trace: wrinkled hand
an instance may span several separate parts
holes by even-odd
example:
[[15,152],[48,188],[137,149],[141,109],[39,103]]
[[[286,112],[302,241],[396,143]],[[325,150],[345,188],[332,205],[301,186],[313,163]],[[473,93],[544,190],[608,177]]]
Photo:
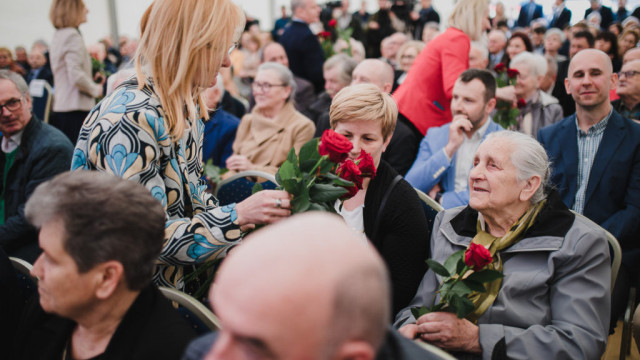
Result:
[[497,88],[496,91],[496,98],[500,100],[508,101],[509,102],[516,103],[517,99],[514,86],[505,86],[507,87]]
[[473,353],[481,353],[481,349],[479,341],[479,327],[466,319],[459,319],[454,313],[440,312],[433,312],[421,316],[417,321],[417,330],[421,339],[445,350],[463,351]]
[[368,24],[368,28],[374,30],[376,30],[380,28],[378,22],[374,21],[370,21]]
[[470,131],[473,127],[473,125],[466,115],[459,114],[454,116],[449,128],[449,139],[447,144],[444,149],[448,157],[451,159],[460,146],[463,142],[465,137],[465,132]]
[[242,155],[233,155],[228,158],[226,162],[226,166],[229,170],[242,171],[253,169],[254,165],[246,156]]
[[415,324],[407,324],[398,329],[398,332],[406,338],[413,340],[417,338],[419,334],[418,331],[418,326]]
[[267,224],[276,222],[291,215],[291,195],[285,191],[277,190],[264,190],[254,194],[236,205],[236,211],[238,218],[238,222],[243,229],[250,228],[252,224]]

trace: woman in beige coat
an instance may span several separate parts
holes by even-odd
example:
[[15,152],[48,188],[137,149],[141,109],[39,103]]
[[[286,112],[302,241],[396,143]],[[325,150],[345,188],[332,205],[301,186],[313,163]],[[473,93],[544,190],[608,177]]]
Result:
[[95,105],[95,99],[103,95],[104,77],[94,79],[92,75],[92,63],[81,34],[78,29],[79,25],[85,22],[88,11],[82,0],[54,0],[50,9],[50,20],[56,29],[51,46],[50,53],[51,66],[55,83],[55,94],[53,102],[53,113],[50,121],[52,125],[63,131],[75,145],[82,124],[89,112]]
[[303,144],[312,139],[315,131],[315,126],[311,120],[295,110],[293,103],[296,85],[291,71],[283,65],[275,63],[263,63],[258,69],[252,88],[256,103],[252,112],[243,117],[237,132],[233,147],[234,154],[228,158],[226,164],[231,173],[249,170],[258,170],[275,174],[279,166],[286,160],[289,150],[293,147],[298,151]]

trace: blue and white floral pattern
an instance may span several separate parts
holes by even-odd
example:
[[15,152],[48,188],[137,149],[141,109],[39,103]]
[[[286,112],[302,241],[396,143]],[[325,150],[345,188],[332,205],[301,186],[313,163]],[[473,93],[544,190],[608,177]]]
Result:
[[202,166],[202,146],[204,126],[200,119],[193,122],[181,139],[172,142],[166,117],[157,96],[149,86],[139,90],[136,80],[132,79],[124,83],[95,107],[86,119],[73,155],[72,170],[93,170],[102,171],[141,183],[161,202],[167,213],[167,219],[163,251],[160,256],[154,277],[155,284],[182,288],[183,266],[190,266],[225,256],[230,248],[239,242],[241,235],[234,206],[219,208],[215,198],[203,190],[207,187],[201,182]]

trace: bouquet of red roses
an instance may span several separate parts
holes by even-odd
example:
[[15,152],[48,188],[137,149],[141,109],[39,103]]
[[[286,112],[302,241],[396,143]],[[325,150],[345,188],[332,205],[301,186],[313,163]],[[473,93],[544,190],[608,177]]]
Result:
[[321,139],[314,138],[302,146],[297,157],[294,148],[289,151],[287,159],[280,167],[275,177],[280,189],[284,190],[293,195],[292,206],[292,213],[297,213],[312,210],[335,212],[334,204],[337,199],[346,200],[355,195],[362,187],[363,179],[367,177],[371,178],[375,177],[376,169],[371,155],[363,151],[355,160],[348,159],[348,155],[353,146],[348,139],[332,130],[326,130],[323,134]]
[[449,257],[443,265],[431,259],[426,261],[431,270],[442,277],[443,281],[438,292],[441,298],[439,303],[431,307],[410,308],[415,320],[427,313],[441,311],[454,313],[460,318],[464,318],[475,309],[474,304],[468,297],[474,292],[487,292],[483,283],[489,283],[504,276],[500,271],[485,268],[494,261],[489,251],[482,245],[471,243],[468,249],[456,252]]
[[[519,100],[516,107],[512,102],[499,99],[497,98],[495,114],[493,120],[504,128],[507,129],[517,124],[517,118],[520,112],[519,109],[523,108],[526,104],[522,99]],[[508,69],[504,63],[499,63],[493,68],[497,75],[496,78],[496,82],[499,89],[506,86],[515,86],[519,74],[518,70],[509,68]]]

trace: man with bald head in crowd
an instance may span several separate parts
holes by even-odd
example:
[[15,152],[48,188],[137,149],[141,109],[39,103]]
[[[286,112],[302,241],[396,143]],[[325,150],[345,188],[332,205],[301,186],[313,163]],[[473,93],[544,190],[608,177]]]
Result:
[[[294,74],[294,80],[296,84],[296,89],[294,97],[294,105],[297,110],[309,118],[308,108],[315,100],[314,88],[312,83]],[[288,68],[289,68],[289,60],[283,46],[276,42],[272,42],[263,46],[260,50],[260,59],[261,63],[270,62],[274,62],[279,63]],[[251,91],[249,101],[251,110],[255,104],[255,100]]]
[[632,48],[625,53],[623,57],[623,65],[628,62],[632,60],[639,60],[640,58],[640,48]]
[[497,64],[502,62],[505,54],[506,45],[508,40],[506,34],[502,30],[494,29],[489,32],[488,36],[488,40],[489,60],[488,69],[493,69]]
[[586,49],[576,53],[571,59],[565,84],[566,91],[576,102],[576,113],[557,123],[540,130],[537,139],[543,144],[554,166],[551,181],[568,207],[592,220],[613,234],[620,242],[623,252],[623,260],[614,289],[612,303],[612,327],[614,327],[621,309],[625,309],[630,275],[639,273],[640,255],[640,243],[637,238],[640,213],[640,125],[622,116],[612,108],[609,98],[610,89],[616,88],[617,74],[613,73],[611,60],[604,52],[594,49]]
[[[190,345],[182,360],[207,359],[229,359],[262,358],[288,360],[301,359],[398,359],[435,358],[411,341],[404,339],[388,327],[391,305],[389,276],[382,260],[373,247],[359,239],[340,218],[324,213],[304,213],[254,233],[226,259],[219,271],[210,292],[211,303],[222,325],[220,332],[201,337]],[[259,307],[255,302],[259,298]]]

